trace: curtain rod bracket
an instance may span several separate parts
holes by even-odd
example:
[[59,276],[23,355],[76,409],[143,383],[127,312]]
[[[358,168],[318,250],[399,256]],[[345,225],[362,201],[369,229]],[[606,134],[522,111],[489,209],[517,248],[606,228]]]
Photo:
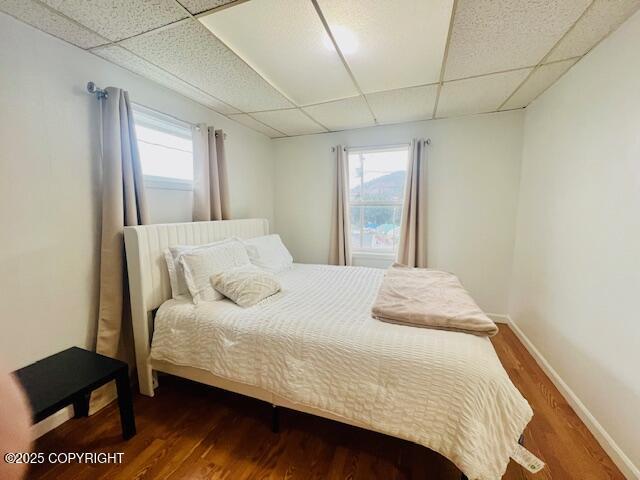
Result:
[[91,94],[95,94],[98,99],[106,98],[109,96],[108,95],[107,91],[96,86],[96,85],[93,81],[89,81],[91,82],[88,82],[86,87],[87,91]]

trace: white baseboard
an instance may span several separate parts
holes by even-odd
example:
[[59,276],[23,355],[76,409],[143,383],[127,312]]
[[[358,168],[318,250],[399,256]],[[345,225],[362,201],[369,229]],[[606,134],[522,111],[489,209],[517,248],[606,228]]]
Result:
[[487,315],[494,323],[508,324],[510,323],[510,319],[508,315],[506,314],[487,313]]
[[514,332],[538,364],[550,379],[579,417],[594,436],[598,442],[625,476],[628,480],[640,480],[640,470],[622,450],[604,428],[591,413],[578,397],[543,356],[530,340],[511,318],[507,315],[507,321]]
[[31,431],[31,435],[32,441],[36,439],[56,428],[74,416],[73,406],[69,406],[55,413],[38,423],[32,426]]

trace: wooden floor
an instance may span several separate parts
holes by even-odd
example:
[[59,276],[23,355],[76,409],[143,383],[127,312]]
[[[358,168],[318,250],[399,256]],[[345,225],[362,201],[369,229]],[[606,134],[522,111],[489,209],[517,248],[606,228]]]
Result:
[[[35,450],[46,452],[125,452],[122,465],[99,465],[75,464],[35,466],[28,478],[44,479],[218,479],[458,479],[460,474],[449,461],[423,447],[404,441],[288,410],[281,411],[281,431],[277,435],[270,431],[271,407],[259,401],[171,377],[162,377],[155,398],[135,397],[138,434],[127,442],[121,441],[117,408],[112,405],[93,417],[70,421],[38,440]],[[511,461],[504,479],[620,479],[624,478],[508,327],[501,324],[501,332],[493,341],[498,355],[513,381],[533,407],[535,415],[525,432],[525,446],[546,462],[548,467],[534,476]]]

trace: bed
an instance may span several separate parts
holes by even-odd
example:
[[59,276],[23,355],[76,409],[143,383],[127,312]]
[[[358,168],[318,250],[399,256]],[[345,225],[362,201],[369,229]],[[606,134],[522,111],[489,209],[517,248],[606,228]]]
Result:
[[249,238],[268,234],[268,223],[263,219],[227,221],[129,227],[125,231],[138,376],[141,394],[153,396],[154,372],[168,373],[270,402],[274,405],[295,409],[416,442],[446,456],[470,478],[487,479],[500,478],[533,411],[510,381],[488,338],[463,333],[411,327],[381,322],[372,318],[369,311],[385,272],[371,268],[296,264],[278,275],[283,291],[246,310],[227,300],[194,304],[188,300],[172,300],[163,254],[168,245],[201,244],[233,236]]

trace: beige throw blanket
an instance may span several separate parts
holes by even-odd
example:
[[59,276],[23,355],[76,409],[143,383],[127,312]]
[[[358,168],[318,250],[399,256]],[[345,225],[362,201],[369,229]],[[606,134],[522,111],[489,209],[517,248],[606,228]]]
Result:
[[484,314],[461,284],[456,276],[450,273],[431,269],[413,268],[395,263],[387,271],[372,309],[372,315],[379,320],[413,326],[464,332],[482,336],[493,336],[499,331],[495,323]]

